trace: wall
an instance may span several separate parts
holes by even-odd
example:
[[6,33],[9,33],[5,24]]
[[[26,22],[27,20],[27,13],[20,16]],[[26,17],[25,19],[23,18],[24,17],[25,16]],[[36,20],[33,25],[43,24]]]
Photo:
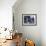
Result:
[[0,27],[6,27],[10,29],[12,29],[12,8],[13,4],[17,1],[15,0],[0,0]]
[[41,37],[42,39],[41,38],[42,42],[42,46],[46,46],[46,0],[42,0],[41,3]]
[[[22,1],[21,0],[20,1],[18,0],[18,2],[15,3],[15,5],[13,6],[13,14],[14,14],[14,24],[15,24],[15,30],[17,30],[18,32],[22,32],[23,33],[23,37],[26,39],[27,38],[28,39],[34,40],[35,44],[36,44],[36,46],[41,46],[41,25],[40,24],[41,24],[41,14],[40,14],[41,12],[40,10],[41,10],[41,1],[40,0],[22,0]],[[37,26],[22,26],[22,14],[37,14]],[[18,2],[19,2],[19,3]]]

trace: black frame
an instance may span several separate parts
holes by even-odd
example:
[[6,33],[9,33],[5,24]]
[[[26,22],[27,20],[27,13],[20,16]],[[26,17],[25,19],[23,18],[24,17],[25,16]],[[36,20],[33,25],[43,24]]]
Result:
[[[37,14],[22,14],[22,26],[36,26],[37,24]],[[28,19],[28,20],[27,21],[27,19]],[[25,20],[26,20],[26,21],[25,22]]]

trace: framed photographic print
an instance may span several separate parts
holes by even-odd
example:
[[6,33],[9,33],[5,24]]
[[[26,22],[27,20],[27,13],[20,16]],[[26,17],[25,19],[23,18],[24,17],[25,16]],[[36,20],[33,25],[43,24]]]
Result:
[[37,14],[22,14],[22,26],[36,26],[37,24]]

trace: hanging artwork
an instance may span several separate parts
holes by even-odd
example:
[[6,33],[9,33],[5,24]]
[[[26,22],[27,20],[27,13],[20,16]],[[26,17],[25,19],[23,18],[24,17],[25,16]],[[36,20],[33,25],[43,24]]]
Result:
[[37,24],[37,14],[22,14],[22,25],[25,26],[36,26]]

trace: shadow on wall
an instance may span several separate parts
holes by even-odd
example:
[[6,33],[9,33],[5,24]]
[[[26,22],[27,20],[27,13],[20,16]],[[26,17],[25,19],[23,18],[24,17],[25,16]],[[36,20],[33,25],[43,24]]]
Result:
[[11,7],[14,9],[18,8],[21,4],[23,1],[24,0],[17,0],[16,3]]

